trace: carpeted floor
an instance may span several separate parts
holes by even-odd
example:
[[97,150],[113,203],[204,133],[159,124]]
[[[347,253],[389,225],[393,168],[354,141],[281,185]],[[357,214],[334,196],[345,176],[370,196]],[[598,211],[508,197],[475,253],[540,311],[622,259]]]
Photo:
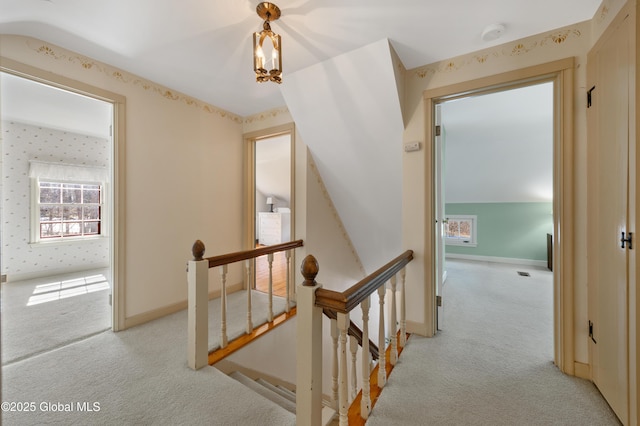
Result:
[[[448,278],[443,290],[444,321],[443,330],[431,339],[412,336],[378,401],[367,424],[371,426],[385,425],[619,425],[618,420],[592,383],[562,374],[552,363],[553,349],[552,274],[548,270],[521,266],[456,260],[447,262]],[[530,272],[530,277],[518,276],[517,271]]]
[[109,286],[106,269],[86,271],[72,274],[5,283],[2,284],[2,364],[5,365],[53,349],[106,330],[111,327],[111,308],[108,302]]
[[[2,423],[8,425],[32,425],[37,424],[60,425],[183,425],[295,425],[295,416],[252,391],[212,367],[206,367],[196,372],[189,369],[186,363],[187,325],[187,311],[183,311],[118,333],[107,331],[61,348],[4,366],[2,370],[2,394],[4,403],[34,402],[34,410],[27,412],[6,411],[2,412]],[[246,306],[246,293],[241,292],[228,295],[228,305],[230,312],[236,306]],[[209,306],[212,329],[219,330],[215,324],[219,311],[219,300],[213,300]],[[254,292],[253,306],[257,312],[266,312],[264,297]],[[229,322],[229,335],[236,334],[244,327],[244,322]],[[274,306],[284,306],[284,302],[276,297]],[[210,336],[215,346],[217,332]],[[85,407],[92,408],[91,412],[80,410]]]

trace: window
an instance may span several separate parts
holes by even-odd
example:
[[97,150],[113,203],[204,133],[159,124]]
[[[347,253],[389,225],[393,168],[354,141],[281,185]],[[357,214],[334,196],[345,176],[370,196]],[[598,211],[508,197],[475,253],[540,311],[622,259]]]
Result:
[[35,160],[30,160],[29,176],[31,180],[31,213],[30,242],[34,244],[45,242],[79,240],[108,235],[108,211],[103,204],[108,192],[109,174],[107,168],[59,163],[48,163]]
[[450,215],[446,217],[444,225],[444,237],[447,245],[461,245],[473,247],[477,246],[476,236],[477,220],[477,216],[473,215]]
[[47,181],[38,181],[38,204],[37,202],[39,238],[40,240],[61,238],[95,236],[101,234],[102,210],[102,186],[94,183],[71,183]]

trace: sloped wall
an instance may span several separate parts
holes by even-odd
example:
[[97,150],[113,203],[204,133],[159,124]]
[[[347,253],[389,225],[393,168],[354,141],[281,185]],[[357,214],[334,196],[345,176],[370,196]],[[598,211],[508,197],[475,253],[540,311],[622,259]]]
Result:
[[403,123],[395,69],[398,65],[394,60],[389,42],[385,39],[288,75],[282,86],[283,96],[299,131],[309,149],[326,189],[367,273],[371,272],[401,253],[401,139]]

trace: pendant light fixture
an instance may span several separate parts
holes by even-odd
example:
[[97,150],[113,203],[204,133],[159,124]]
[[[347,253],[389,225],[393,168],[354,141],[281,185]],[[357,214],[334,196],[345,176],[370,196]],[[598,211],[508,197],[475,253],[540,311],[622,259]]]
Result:
[[[264,20],[262,31],[254,33],[253,38],[253,55],[254,69],[256,76],[256,82],[262,82],[271,81],[277,83],[282,83],[282,63],[281,36],[271,31],[270,22],[278,19],[281,15],[280,9],[275,4],[267,2],[260,2],[256,9],[257,14]],[[267,38],[269,43],[264,43]],[[268,56],[265,55],[265,49],[267,54]]]

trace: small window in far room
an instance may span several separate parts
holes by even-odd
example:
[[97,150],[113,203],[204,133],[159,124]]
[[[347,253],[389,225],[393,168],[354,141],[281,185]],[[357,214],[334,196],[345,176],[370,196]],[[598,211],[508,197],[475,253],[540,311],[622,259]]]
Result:
[[48,181],[37,181],[38,191],[36,211],[38,212],[37,228],[37,236],[39,241],[69,238],[80,238],[101,235],[102,225],[102,185],[94,183],[75,183]]
[[445,243],[448,245],[456,245],[473,247],[477,246],[476,232],[477,230],[477,216],[473,215],[447,215],[444,225],[444,233]]

